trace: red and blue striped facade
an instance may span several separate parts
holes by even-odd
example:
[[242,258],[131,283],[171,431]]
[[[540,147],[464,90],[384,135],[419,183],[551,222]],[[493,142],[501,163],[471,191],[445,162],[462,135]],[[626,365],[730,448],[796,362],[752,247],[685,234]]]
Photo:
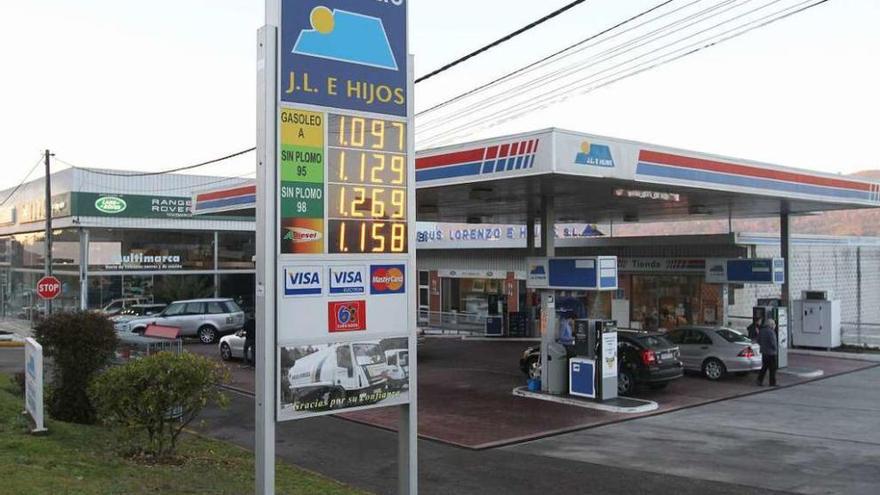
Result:
[[767,168],[691,157],[641,149],[636,173],[639,178],[649,177],[702,183],[708,185],[718,185],[757,189],[779,194],[795,194],[824,197],[837,200],[856,200],[877,203],[880,199],[880,184],[814,175],[786,170]]
[[256,186],[252,185],[197,194],[193,197],[193,211],[196,213],[202,213],[210,211],[216,211],[233,210],[239,208],[252,208],[256,201]]
[[495,174],[503,172],[534,169],[540,139],[530,139],[511,143],[489,146],[419,158],[416,161],[416,181],[420,182]]

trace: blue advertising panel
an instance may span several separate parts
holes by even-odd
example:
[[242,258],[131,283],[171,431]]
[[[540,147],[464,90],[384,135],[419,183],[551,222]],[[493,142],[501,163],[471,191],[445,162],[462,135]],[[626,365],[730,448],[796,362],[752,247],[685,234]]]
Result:
[[732,283],[769,284],[782,284],[785,282],[784,265],[784,259],[736,259],[727,261],[727,282]]
[[407,0],[282,0],[281,61],[281,102],[298,103],[407,117]]
[[618,286],[618,270],[616,257],[591,257],[589,258],[552,258],[530,259],[528,263],[529,267],[527,281],[527,287],[537,289],[574,290],[616,290]]

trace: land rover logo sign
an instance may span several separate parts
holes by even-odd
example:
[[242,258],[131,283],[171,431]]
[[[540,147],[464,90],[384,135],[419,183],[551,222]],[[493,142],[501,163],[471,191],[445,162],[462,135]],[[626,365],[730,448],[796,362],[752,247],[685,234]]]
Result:
[[116,214],[121,213],[126,210],[127,204],[125,200],[119,197],[105,196],[97,199],[95,203],[95,208],[99,211],[106,214]]

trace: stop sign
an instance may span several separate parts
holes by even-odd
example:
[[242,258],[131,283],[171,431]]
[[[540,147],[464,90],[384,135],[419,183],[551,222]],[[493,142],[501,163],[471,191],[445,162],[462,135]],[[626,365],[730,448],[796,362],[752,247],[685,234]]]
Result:
[[56,298],[60,295],[62,287],[60,280],[53,276],[47,276],[40,279],[37,284],[37,293],[41,299],[47,300],[51,300]]

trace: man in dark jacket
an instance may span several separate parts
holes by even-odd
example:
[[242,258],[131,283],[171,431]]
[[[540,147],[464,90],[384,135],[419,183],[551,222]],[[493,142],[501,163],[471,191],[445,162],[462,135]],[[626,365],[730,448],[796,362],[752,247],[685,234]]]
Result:
[[753,317],[753,322],[747,328],[748,338],[753,341],[757,340],[758,334],[761,324],[761,319],[757,317]]
[[244,356],[245,362],[252,366],[255,366],[255,341],[256,323],[254,317],[248,319],[244,326],[245,333]]
[[769,384],[772,387],[777,385],[776,380],[778,345],[777,335],[775,329],[775,321],[768,318],[759,330],[758,339],[762,355],[762,367],[757,380],[757,386],[763,386],[764,376],[769,369]]

